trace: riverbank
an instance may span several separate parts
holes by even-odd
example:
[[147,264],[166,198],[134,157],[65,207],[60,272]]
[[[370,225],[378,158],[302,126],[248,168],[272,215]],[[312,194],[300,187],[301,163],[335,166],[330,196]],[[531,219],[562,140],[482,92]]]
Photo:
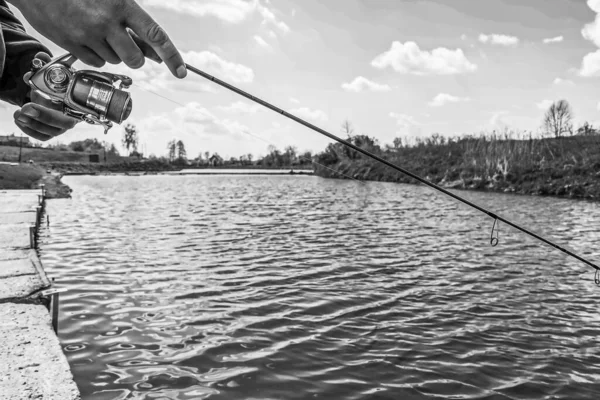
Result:
[[[551,196],[593,200],[600,200],[600,136],[578,136],[546,139],[504,140],[493,137],[467,138],[447,142],[438,138],[423,140],[415,146],[384,150],[375,147],[367,150],[377,153],[385,159],[414,173],[433,183],[446,188],[522,194],[527,195]],[[382,164],[354,152],[346,152],[332,145],[326,152],[319,154],[318,161],[335,171],[316,165],[315,170],[316,175],[329,178],[345,179],[344,175],[361,180],[409,183],[417,183],[417,181]]]
[[[45,273],[37,254],[37,231],[41,222],[45,201],[45,194],[42,188],[37,190],[0,190],[0,322],[0,335],[2,339],[0,346],[0,390],[1,398],[16,400],[34,399],[79,400],[80,396],[68,363],[54,330],[48,308],[49,300],[43,293],[44,289],[50,288],[51,284]],[[27,174],[19,176],[35,177],[31,170],[24,169]]]

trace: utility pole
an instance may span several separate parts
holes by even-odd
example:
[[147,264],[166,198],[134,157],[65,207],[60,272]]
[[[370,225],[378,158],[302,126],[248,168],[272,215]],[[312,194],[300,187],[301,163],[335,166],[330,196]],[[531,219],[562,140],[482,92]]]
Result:
[[19,158],[18,161],[20,165],[22,158],[22,143],[23,135],[21,132],[20,139],[19,156]]

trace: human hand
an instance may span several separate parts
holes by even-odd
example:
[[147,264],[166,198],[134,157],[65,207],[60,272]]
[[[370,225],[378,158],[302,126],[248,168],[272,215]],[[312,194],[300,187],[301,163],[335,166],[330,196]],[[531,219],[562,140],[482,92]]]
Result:
[[27,20],[36,30],[62,48],[66,50],[85,63],[98,68],[104,66],[106,62],[118,65],[121,61],[133,69],[141,68],[145,61],[145,55],[149,57],[155,52],[166,64],[174,76],[185,78],[187,71],[182,57],[166,33],[140,5],[133,0],[8,0],[20,10]]
[[[80,121],[65,115],[62,110],[62,105],[54,103],[39,95],[37,91],[31,90],[31,102],[26,104],[14,113],[15,124],[25,133],[35,139],[45,141],[60,135],[73,128]],[[45,62],[51,61],[51,57],[47,53],[39,52],[36,57]],[[23,78],[27,84],[31,76],[32,72],[27,72]]]

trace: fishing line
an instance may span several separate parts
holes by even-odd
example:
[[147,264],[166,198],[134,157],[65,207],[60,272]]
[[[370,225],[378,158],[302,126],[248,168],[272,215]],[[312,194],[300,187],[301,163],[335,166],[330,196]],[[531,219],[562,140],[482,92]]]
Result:
[[[347,178],[358,182],[362,184],[366,184],[366,182],[347,175],[340,171],[334,169],[303,156],[298,156],[299,159],[307,160],[314,164],[318,165],[331,171],[335,173],[343,176]],[[137,88],[146,91],[171,102],[182,107],[186,107],[186,105],[162,95],[158,93],[135,84],[132,84]],[[268,140],[258,136],[251,133],[246,130],[241,131],[246,134],[264,142],[271,145],[276,146],[273,142],[268,141]]]
[[[494,224],[493,231],[496,227],[496,223],[500,221],[578,260],[590,266],[596,270],[595,277],[595,283],[600,286],[600,267],[590,261],[563,247],[521,226],[455,194],[431,182],[366,150],[320,128],[263,100],[252,95],[203,71],[188,64],[185,64],[188,70],[229,90],[261,105],[302,125],[350,148],[397,171],[409,176],[414,179],[444,194],[469,206],[481,212],[494,219]],[[492,231],[492,245],[498,237]]]

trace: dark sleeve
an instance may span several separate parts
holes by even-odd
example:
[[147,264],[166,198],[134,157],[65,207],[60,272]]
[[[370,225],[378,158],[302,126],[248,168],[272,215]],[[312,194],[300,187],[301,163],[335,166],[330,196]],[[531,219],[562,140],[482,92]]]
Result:
[[14,15],[4,0],[0,0],[0,22],[1,26],[0,41],[0,100],[16,105],[21,106],[30,101],[29,94],[29,88],[22,78],[24,74],[30,70],[32,61],[36,53],[42,51],[52,55],[48,49],[38,41],[26,33],[25,29],[21,23]]

